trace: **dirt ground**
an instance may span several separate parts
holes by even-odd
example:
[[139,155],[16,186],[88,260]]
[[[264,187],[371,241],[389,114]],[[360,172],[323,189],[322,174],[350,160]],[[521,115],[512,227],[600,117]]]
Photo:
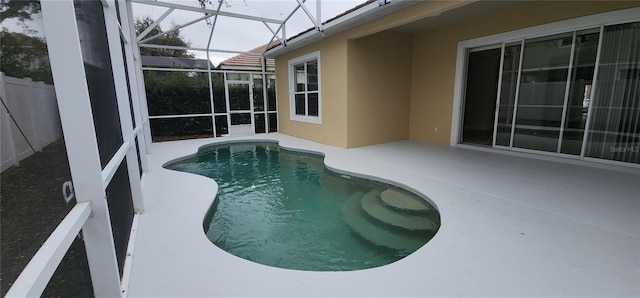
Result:
[[[0,176],[0,292],[3,297],[29,261],[44,242],[75,204],[75,199],[66,204],[62,194],[62,184],[71,179],[64,142],[60,140],[44,148],[43,152],[39,152],[20,162],[20,166],[15,166],[3,172]],[[44,292],[42,297],[94,297],[84,245],[80,239],[76,238]]]

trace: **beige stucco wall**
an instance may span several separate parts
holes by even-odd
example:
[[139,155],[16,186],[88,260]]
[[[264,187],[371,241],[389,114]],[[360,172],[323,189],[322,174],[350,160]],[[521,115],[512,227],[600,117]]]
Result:
[[359,39],[352,40],[348,44],[348,95],[347,116],[347,147],[355,147],[407,139],[409,135],[409,113],[411,82],[411,35],[389,31],[386,31]]
[[[304,47],[276,58],[276,71],[279,125],[279,131],[286,134],[326,144],[342,147],[347,147],[347,40],[337,35],[312,45]],[[288,61],[297,57],[314,52],[320,51],[321,90],[322,110],[322,124],[313,124],[290,120],[290,116],[288,68]]]
[[[276,57],[276,71],[280,132],[294,136],[340,147],[354,147],[408,138],[431,143],[446,144],[450,142],[457,44],[460,41],[581,16],[639,6],[640,1],[612,2],[577,1],[559,2],[553,1],[527,2],[487,14],[411,33],[399,33],[393,28],[428,17],[440,18],[447,16],[446,12],[474,1],[447,1],[425,1],[388,16],[383,17],[289,53]],[[289,120],[288,60],[313,52],[321,51],[321,76],[322,124],[311,124]],[[391,125],[380,125],[389,116]],[[402,53],[390,56],[388,52]],[[389,80],[382,83],[384,75]]]
[[[275,58],[279,119],[279,132],[286,134],[326,144],[342,147],[353,147],[408,138],[408,113],[410,77],[410,40],[408,35],[393,37],[394,34],[386,33],[377,37],[367,37],[384,31],[461,5],[464,1],[455,1],[430,1],[414,5],[421,9],[406,9],[373,21]],[[322,124],[312,124],[290,120],[288,73],[288,60],[319,50],[321,54],[321,76]],[[371,61],[382,56],[384,50],[398,50],[404,54],[402,58],[394,61],[398,63],[392,72],[399,77],[392,79],[395,83],[377,86],[376,92],[359,90],[363,93],[377,95],[372,99],[381,106],[372,106],[360,111],[348,107],[348,103],[351,99],[348,94],[354,96],[354,102],[366,103],[356,90],[362,89],[365,83],[354,75],[350,77],[354,87],[348,85],[348,67],[356,74],[372,68]],[[396,101],[403,103],[393,107],[398,109],[391,112],[393,125],[384,128],[377,133],[374,128],[368,127],[371,123],[378,126],[381,111],[392,107],[380,94],[398,94]],[[360,46],[382,46],[361,59],[357,56],[348,54],[348,47],[354,47],[352,53],[365,50]],[[349,125],[347,110],[355,113],[351,117],[360,118],[362,122],[353,120]],[[395,46],[387,43],[383,38],[392,38],[399,43]],[[390,72],[378,66],[374,70],[376,74]],[[395,121],[399,114],[406,118],[402,121]],[[398,84],[400,75],[408,79]],[[378,62],[389,66],[389,62]],[[378,77],[368,77],[377,81]],[[350,56],[354,61],[348,62]]]
[[506,9],[481,16],[438,27],[431,28],[414,34],[413,45],[413,56],[410,129],[410,139],[439,144],[449,144],[450,140],[453,104],[453,100],[457,47],[458,42],[473,38],[480,37],[577,17],[626,8],[640,6],[640,1],[613,2],[575,1],[561,2],[547,1],[545,2],[528,2]]

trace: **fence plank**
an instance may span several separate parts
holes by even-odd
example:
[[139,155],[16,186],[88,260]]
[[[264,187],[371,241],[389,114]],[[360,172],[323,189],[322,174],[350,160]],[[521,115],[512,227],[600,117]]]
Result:
[[54,87],[40,82],[34,82],[28,78],[23,79],[5,76],[2,72],[0,76],[0,95],[10,110],[11,115],[2,107],[1,119],[2,150],[0,151],[2,160],[1,171],[8,169],[34,153],[10,116],[13,116],[35,150],[39,151],[56,140],[62,137],[60,121]]
[[[6,110],[4,106],[2,106],[1,118],[0,135],[2,141],[0,151],[1,155],[1,164],[0,171],[4,171],[10,167],[19,164],[19,159],[18,161],[12,128],[13,124],[9,114]],[[7,103],[7,94],[5,84],[7,77],[0,71],[0,96],[5,103]]]

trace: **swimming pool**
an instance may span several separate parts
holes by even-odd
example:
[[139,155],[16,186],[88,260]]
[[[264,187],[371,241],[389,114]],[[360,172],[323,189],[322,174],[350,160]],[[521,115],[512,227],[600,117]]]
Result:
[[217,197],[206,216],[203,225],[206,235],[215,245],[236,256],[258,263],[281,268],[318,271],[349,271],[377,267],[394,262],[412,253],[430,240],[440,227],[440,216],[435,206],[425,199],[406,190],[388,184],[341,175],[326,169],[321,156],[284,150],[274,143],[235,143],[214,145],[202,149],[194,156],[169,164],[165,168],[202,175],[216,180],[219,187]]

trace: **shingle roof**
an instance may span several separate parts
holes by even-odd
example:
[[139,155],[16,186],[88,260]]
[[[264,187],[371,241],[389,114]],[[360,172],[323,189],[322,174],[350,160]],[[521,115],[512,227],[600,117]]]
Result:
[[[151,56],[150,56],[141,56],[143,66],[150,67],[174,68],[197,69],[207,69],[207,60],[205,59],[188,58],[178,57]],[[211,65],[211,69],[215,69],[214,65],[209,62]]]
[[[261,59],[261,56],[257,56],[244,54],[239,54],[223,61],[219,65],[220,68],[231,69],[240,67],[241,68],[247,68],[247,67],[259,69],[262,67],[260,59]],[[258,53],[262,54],[268,45],[270,47],[279,44],[279,41],[274,41],[270,44],[265,44],[250,50],[249,52],[254,53]],[[267,59],[267,68],[274,68],[275,64],[274,59]]]

